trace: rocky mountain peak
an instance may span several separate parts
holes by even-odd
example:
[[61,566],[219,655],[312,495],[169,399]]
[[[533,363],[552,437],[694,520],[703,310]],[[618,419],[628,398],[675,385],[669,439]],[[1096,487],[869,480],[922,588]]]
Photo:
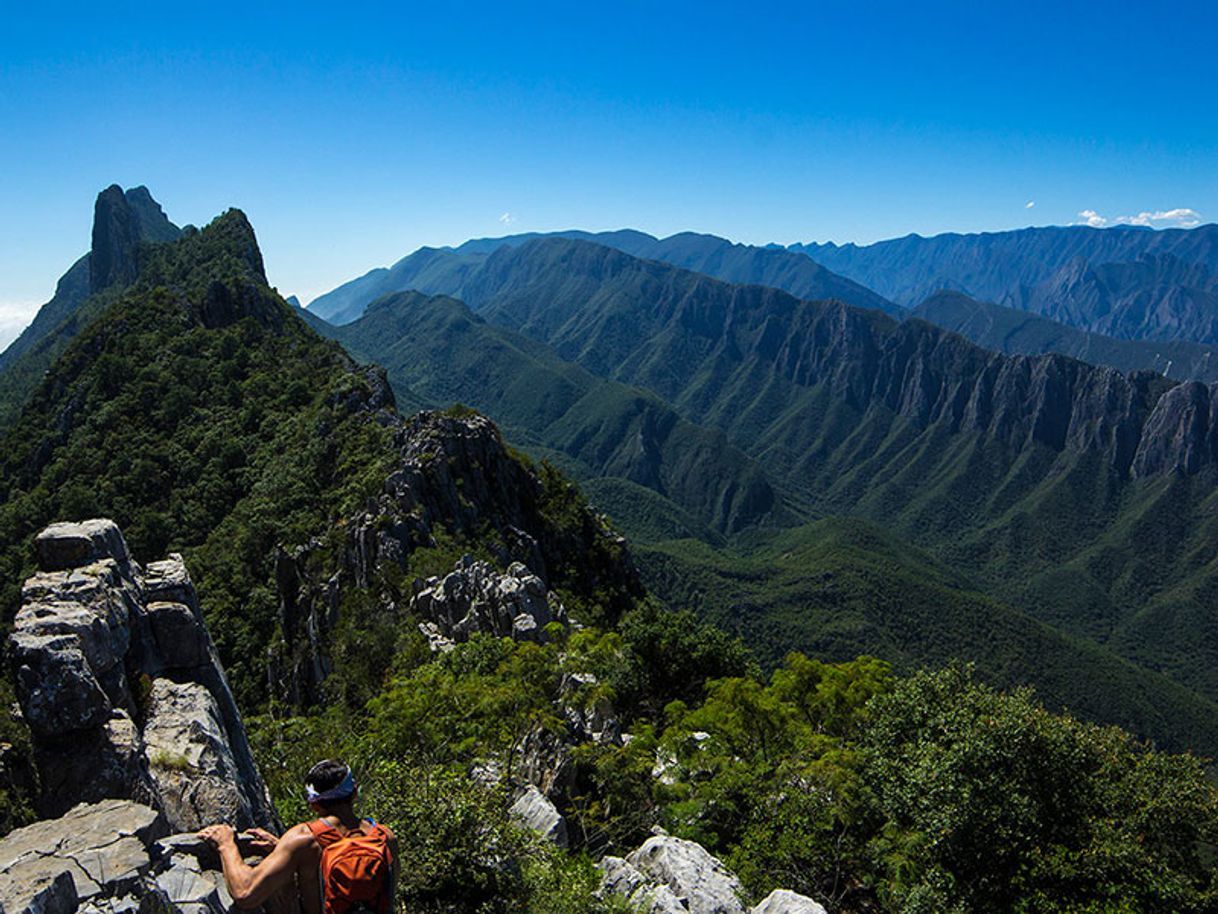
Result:
[[98,194],[95,204],[90,259],[90,292],[96,293],[116,284],[127,285],[134,281],[138,273],[138,249],[141,242],[163,242],[175,240],[182,233],[166,216],[161,207],[144,185],[125,191],[115,183]]
[[139,240],[139,222],[119,185],[112,185],[99,194],[95,204],[91,251],[91,292],[96,293],[116,284],[128,284],[134,281],[138,267],[136,256]]
[[158,243],[175,240],[182,234],[182,230],[169,220],[159,202],[154,199],[146,186],[141,185],[124,191],[124,197],[138,223],[141,237],[145,240]]

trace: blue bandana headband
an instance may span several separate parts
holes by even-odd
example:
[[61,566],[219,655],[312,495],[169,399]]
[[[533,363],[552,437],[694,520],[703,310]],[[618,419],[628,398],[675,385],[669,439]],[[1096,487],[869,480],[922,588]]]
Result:
[[355,793],[356,785],[352,771],[348,768],[347,774],[342,782],[336,786],[324,792],[317,792],[310,783],[305,785],[306,801],[310,803],[317,802],[333,802],[348,799]]

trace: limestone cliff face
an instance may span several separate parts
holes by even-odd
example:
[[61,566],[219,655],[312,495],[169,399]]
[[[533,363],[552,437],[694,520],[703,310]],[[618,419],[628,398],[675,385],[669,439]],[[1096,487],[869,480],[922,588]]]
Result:
[[796,423],[773,422],[775,416],[821,390],[860,413],[879,436],[895,415],[920,428],[976,434],[1015,453],[1035,443],[1054,450],[1101,454],[1120,478],[1215,468],[1218,439],[1202,419],[1218,388],[1176,390],[1173,382],[1153,372],[1124,373],[1057,355],[1021,356],[993,352],[918,319],[900,321],[836,301],[803,301],[771,287],[733,285],[581,240],[548,238],[496,250],[460,292],[486,321],[523,333],[599,376],[643,387],[680,408],[689,420],[722,429],[734,445],[770,466],[798,462],[818,446],[819,411],[812,409]]
[[251,753],[242,721],[202,616],[195,590],[180,555],[141,567],[130,557],[121,533],[111,520],[50,525],[36,539],[40,571],[26,582],[8,646],[22,716],[30,729],[41,788],[40,813],[57,816],[79,803],[113,799],[133,799],[159,812],[173,831],[191,830],[213,821],[272,827],[275,816]]

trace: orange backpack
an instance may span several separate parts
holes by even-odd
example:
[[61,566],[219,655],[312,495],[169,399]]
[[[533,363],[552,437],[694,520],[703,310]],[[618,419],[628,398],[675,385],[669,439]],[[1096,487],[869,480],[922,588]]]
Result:
[[325,914],[353,914],[359,910],[378,914],[391,914],[393,902],[391,892],[393,859],[389,844],[392,834],[382,826],[372,822],[347,832],[317,819],[308,826],[322,849],[320,871]]

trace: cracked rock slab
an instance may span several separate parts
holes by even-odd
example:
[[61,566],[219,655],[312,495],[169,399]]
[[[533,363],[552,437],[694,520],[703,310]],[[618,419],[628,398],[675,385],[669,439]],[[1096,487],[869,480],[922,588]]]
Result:
[[165,832],[164,820],[154,810],[136,803],[114,800],[77,806],[59,819],[44,820],[14,831],[0,841],[0,907],[9,912],[75,912],[80,903],[96,897],[115,897],[137,890],[153,866],[147,845]]

